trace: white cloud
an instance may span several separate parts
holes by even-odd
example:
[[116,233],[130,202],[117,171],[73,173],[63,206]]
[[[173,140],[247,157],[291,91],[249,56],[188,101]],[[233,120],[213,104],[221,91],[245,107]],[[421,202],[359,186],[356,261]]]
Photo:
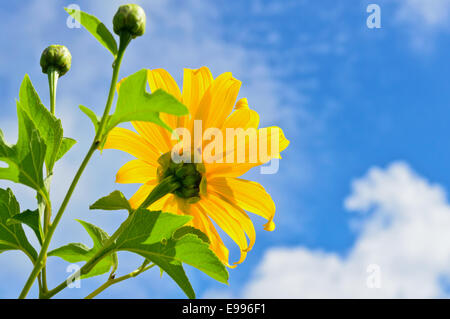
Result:
[[448,19],[450,15],[450,2],[447,0],[403,0],[399,2],[399,9],[397,15],[398,19],[413,24],[420,25],[432,28],[437,28],[448,27],[449,23]]
[[396,14],[396,22],[406,27],[410,35],[411,45],[421,53],[429,51],[435,46],[435,37],[441,32],[446,33],[450,32],[450,1],[446,0],[400,0],[398,3],[398,8]]
[[[345,200],[345,207],[349,210],[366,213],[357,224],[359,233],[357,240],[348,254],[344,257],[336,254],[299,247],[273,248],[268,251],[258,268],[256,276],[247,284],[243,292],[243,297],[258,298],[412,298],[444,297],[446,293],[442,285],[442,279],[450,275],[450,205],[441,186],[432,184],[412,171],[405,163],[398,162],[390,165],[387,169],[373,168],[363,177],[353,182],[353,193]],[[376,265],[380,270],[380,288],[368,288],[367,281],[375,278],[370,265]]]

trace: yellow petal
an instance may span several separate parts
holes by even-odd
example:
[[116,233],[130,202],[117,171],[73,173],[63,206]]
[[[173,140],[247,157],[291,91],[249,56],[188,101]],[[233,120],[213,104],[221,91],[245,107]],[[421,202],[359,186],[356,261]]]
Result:
[[274,230],[275,226],[273,222],[275,211],[275,205],[271,197],[259,183],[236,178],[217,177],[208,180],[208,193],[211,191],[217,192],[230,202],[240,207],[245,210],[263,217],[267,219],[268,223],[265,225],[265,229],[269,231]]
[[259,116],[257,112],[248,108],[241,108],[234,111],[225,121],[223,125],[223,130],[226,134],[226,128],[241,128],[245,130],[249,128],[257,129],[259,124]]
[[217,201],[212,201],[207,198],[201,198],[203,199],[197,203],[202,209],[218,226],[220,228],[231,237],[232,240],[236,242],[242,252],[248,250],[248,245],[246,237],[241,225],[239,221],[233,218],[224,208],[225,205],[218,205]]
[[138,160],[133,160],[128,162],[120,168],[116,176],[116,183],[146,183],[149,181],[156,182],[157,178],[156,179],[157,173],[157,167],[141,160],[137,159]]
[[137,209],[144,201],[145,200],[156,185],[156,181],[155,183],[150,182],[150,183],[142,185],[137,191],[129,200],[130,204],[133,209]]
[[[280,153],[287,148],[290,143],[286,138],[282,129],[278,127],[272,126],[274,127],[269,127],[258,130],[258,149],[263,148],[267,145],[265,150],[264,155],[259,154],[259,161],[262,163],[267,163],[270,159],[275,158],[281,158]],[[273,145],[271,141],[278,141],[278,145]]]
[[[157,182],[150,181],[145,184],[141,186],[135,194],[129,200],[130,204],[133,209],[137,209],[144,201],[155,187],[157,184]],[[163,210],[167,202],[172,200],[176,196],[169,194],[158,200],[149,207],[146,208],[156,211]]]
[[246,251],[250,251],[252,249],[256,239],[256,234],[253,223],[250,218],[244,210],[238,206],[227,200],[219,194],[214,192],[210,192],[209,199],[221,207],[240,223],[244,231],[249,238],[250,242]]
[[[177,197],[173,195],[169,195],[167,199],[163,204],[162,211],[174,214],[178,214],[180,213],[178,207],[178,199]],[[154,209],[158,206],[156,205],[152,205],[151,208]]]
[[158,152],[159,156],[171,150],[172,146],[175,141],[170,141],[170,136],[167,130],[153,123],[146,122],[135,121],[131,123],[136,130],[149,144],[153,145]]
[[[213,219],[219,224],[213,216],[213,214],[218,214],[223,213],[223,218],[229,218],[238,222],[239,232],[243,230],[250,240],[250,244],[246,247],[236,242],[240,247],[241,251],[241,257],[239,261],[234,264],[239,264],[244,261],[247,253],[252,249],[256,239],[256,233],[252,222],[248,215],[239,207],[228,201],[222,197],[218,194],[211,192],[208,195],[208,199],[218,207],[219,209],[212,214],[210,214]],[[219,226],[226,231],[223,227],[219,225]],[[247,243],[245,240],[245,244]]]
[[153,146],[149,143],[143,138],[137,134],[127,129],[116,127],[109,132],[108,136],[103,149],[115,149],[123,151],[128,153],[144,161],[151,163],[155,163],[160,156]]
[[[172,95],[180,101],[181,101],[181,93],[179,88],[176,82],[170,74],[166,70],[162,69],[156,69],[152,70],[148,70],[147,77],[151,92],[155,92],[156,90],[161,89]],[[160,114],[161,119],[173,129],[177,128],[177,116],[172,115],[165,113]]]
[[[189,109],[191,115],[196,113],[199,106],[200,102],[208,88],[209,88],[213,81],[213,78],[210,71],[207,67],[202,67],[198,69],[184,69],[183,86],[182,101]],[[183,120],[178,127],[187,127],[187,123],[188,119],[186,115]]]
[[212,128],[221,128],[225,120],[232,111],[241,86],[241,82],[232,77],[231,72],[226,72],[217,77],[207,90],[202,99],[194,118],[203,121],[203,129]]
[[180,90],[176,82],[170,74],[166,70],[162,69],[156,69],[152,70],[148,70],[147,77],[151,91],[152,93],[158,89],[162,89],[168,93],[171,94],[179,100],[181,101],[181,95]]
[[242,98],[236,103],[235,108],[236,110],[243,109],[249,109],[248,102],[247,98]]
[[190,225],[200,230],[206,234],[210,241],[210,247],[222,262],[227,266],[233,268],[229,264],[229,252],[220,237],[217,231],[208,216],[204,213],[202,209],[199,205],[195,204],[196,205],[192,205],[191,214],[193,217],[192,222],[191,220]]
[[[281,158],[280,152],[286,149],[290,142],[286,138],[281,128],[277,127],[260,128],[252,141],[249,136],[238,135],[234,138],[234,142],[228,142],[228,146],[226,139],[223,143],[225,150],[222,156],[222,163],[206,163],[207,177],[212,178],[215,176],[234,177],[238,177],[244,174],[252,168],[266,163],[273,158]],[[278,137],[278,149],[276,149],[276,145],[272,145],[272,140],[275,141]],[[256,150],[257,154],[250,155],[250,150]],[[231,163],[227,157],[227,153],[231,158]],[[240,140],[245,138],[245,142]],[[242,149],[240,144],[244,144]]]
[[261,165],[260,163],[234,163],[236,164],[230,163],[211,163],[205,164],[206,170],[207,178],[222,177],[237,177],[241,176],[247,172],[253,167]]

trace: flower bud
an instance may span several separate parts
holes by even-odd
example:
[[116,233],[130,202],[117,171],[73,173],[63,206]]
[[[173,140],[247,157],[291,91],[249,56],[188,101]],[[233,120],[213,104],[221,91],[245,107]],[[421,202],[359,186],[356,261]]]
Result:
[[144,11],[139,5],[135,4],[128,4],[120,6],[113,19],[113,24],[114,32],[120,36],[124,32],[129,33],[132,38],[143,35],[145,31],[146,20],[146,16]]
[[57,71],[59,76],[63,76],[64,74],[68,72],[71,66],[71,61],[72,57],[69,51],[65,46],[61,45],[51,45],[44,50],[41,56],[40,63],[42,68],[42,72],[48,74],[49,68],[53,68]]
[[157,169],[159,184],[169,179],[178,185],[173,187],[171,193],[175,194],[176,196],[185,200],[189,203],[194,203],[200,201],[200,195],[205,195],[206,180],[203,176],[204,172],[204,166],[198,164],[187,162],[183,162],[177,163],[172,161],[170,152],[161,155],[158,161],[160,165]]

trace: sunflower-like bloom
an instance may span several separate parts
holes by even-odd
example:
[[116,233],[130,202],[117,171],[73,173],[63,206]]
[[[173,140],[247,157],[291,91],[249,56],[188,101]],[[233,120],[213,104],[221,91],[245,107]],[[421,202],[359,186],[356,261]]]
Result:
[[[180,141],[173,139],[171,133],[158,125],[148,122],[131,122],[137,133],[123,128],[116,128],[110,132],[104,147],[106,149],[117,149],[133,155],[136,159],[125,164],[118,172],[116,178],[116,183],[136,183],[143,184],[129,200],[132,207],[136,208],[140,206],[162,178],[172,175],[181,185],[180,189],[163,197],[151,205],[148,209],[192,216],[191,225],[205,233],[210,241],[210,247],[224,264],[230,267],[228,250],[221,239],[212,221],[236,242],[241,252],[241,258],[236,264],[243,262],[254,244],[256,236],[254,226],[246,211],[259,215],[268,220],[264,227],[267,231],[272,231],[276,228],[274,223],[275,205],[271,197],[259,183],[238,178],[253,167],[264,164],[273,158],[280,158],[280,152],[288,146],[289,142],[278,127],[258,129],[259,121],[258,113],[250,109],[245,98],[236,102],[241,82],[232,77],[232,73],[223,73],[214,80],[208,68],[204,67],[194,70],[185,68],[182,93],[170,74],[162,69],[148,71],[148,81],[151,91],[162,89],[171,94],[188,107],[190,115],[179,117],[167,114],[161,114],[162,120],[173,128],[184,128],[193,133],[195,120],[201,120],[203,132],[210,128],[216,128],[225,134],[226,128],[243,129],[252,129],[256,132],[258,147],[265,143],[270,156],[262,157],[255,161],[250,161],[251,146],[250,139],[244,136],[231,146],[227,145],[222,154],[214,154],[216,162],[206,161],[202,163],[174,163],[168,155]],[[222,159],[240,144],[245,146],[246,153],[245,160],[226,161]],[[202,141],[202,145],[205,149],[211,140]],[[277,148],[271,144],[276,133]],[[277,150],[272,154],[271,149]]]

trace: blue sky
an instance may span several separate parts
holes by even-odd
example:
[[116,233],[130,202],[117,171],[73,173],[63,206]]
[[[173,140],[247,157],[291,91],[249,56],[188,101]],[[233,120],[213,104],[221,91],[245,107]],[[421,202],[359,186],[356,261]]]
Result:
[[[245,263],[230,271],[229,287],[214,282],[200,272],[189,270],[194,288],[200,297],[437,297],[448,296],[443,283],[450,274],[450,237],[450,208],[445,194],[450,186],[450,150],[445,137],[450,135],[447,120],[450,116],[449,100],[450,0],[334,1],[168,1],[135,1],[145,7],[148,23],[146,35],[133,42],[127,52],[120,75],[125,76],[142,68],[166,68],[181,85],[182,69],[209,66],[214,76],[229,70],[243,82],[240,97],[247,97],[251,107],[259,112],[263,125],[280,125],[291,142],[275,175],[260,175],[257,169],[246,176],[263,184],[277,204],[276,231],[269,234],[262,229],[264,221],[255,217],[257,242]],[[43,48],[52,43],[65,44],[73,54],[72,70],[59,81],[57,114],[62,117],[67,136],[75,137],[79,142],[57,169],[53,196],[56,203],[60,201],[92,137],[90,123],[77,108],[80,103],[101,112],[105,103],[112,62],[108,53],[85,30],[67,27],[63,5],[78,4],[82,10],[96,15],[109,27],[117,6],[128,1],[20,1],[0,4],[0,15],[2,40],[0,51],[0,126],[11,142],[16,136],[15,100],[24,73],[29,74],[44,102],[48,104],[47,79],[41,72],[38,61]],[[131,196],[138,186],[114,185],[114,176],[118,168],[131,157],[110,150],[96,155],[81,181],[55,240],[54,247],[73,241],[91,242],[74,219],[81,218],[112,232],[125,216],[90,212],[87,205],[116,188]],[[112,288],[101,296],[107,298],[184,298],[183,293],[165,276],[161,279],[155,270]],[[0,287],[0,297],[15,297],[31,267],[19,253],[10,252],[0,255],[1,280],[11,284]],[[82,282],[82,288],[64,291],[60,297],[83,297],[105,279],[101,277]],[[366,28],[367,7],[372,2],[381,7],[381,29]],[[379,265],[382,282],[380,289],[367,288],[368,265]],[[0,181],[2,187],[13,186],[25,209],[34,206],[32,191]],[[65,277],[65,263],[51,259],[51,286]],[[123,273],[138,265],[139,259],[124,254],[120,259]],[[231,258],[238,258],[237,247],[232,247]]]

